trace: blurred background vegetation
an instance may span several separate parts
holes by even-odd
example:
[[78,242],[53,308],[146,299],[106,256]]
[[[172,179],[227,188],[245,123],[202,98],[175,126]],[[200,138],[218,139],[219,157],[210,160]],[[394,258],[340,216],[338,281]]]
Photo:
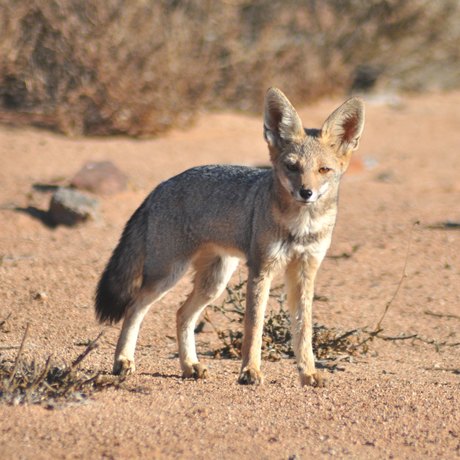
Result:
[[355,91],[419,91],[457,88],[460,84],[460,2],[456,0],[182,0],[0,0],[0,120],[18,119],[22,122],[45,126],[70,135],[99,135],[122,134],[141,136],[156,134],[174,126],[185,126],[199,110],[231,109],[260,112],[264,92],[270,86],[280,86],[297,105],[331,94]]

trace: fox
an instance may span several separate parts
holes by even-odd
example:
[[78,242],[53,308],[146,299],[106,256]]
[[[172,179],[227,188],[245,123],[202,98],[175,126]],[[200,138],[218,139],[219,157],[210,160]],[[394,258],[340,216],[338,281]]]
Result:
[[96,317],[102,323],[112,324],[124,319],[116,347],[113,374],[129,375],[135,371],[135,348],[141,324],[151,306],[165,295],[191,267],[194,271],[192,291],[176,313],[177,340],[182,377],[200,379],[208,377],[208,369],[197,358],[194,333],[197,321],[206,307],[222,294],[240,260],[246,261],[248,277],[246,302],[243,326],[242,360],[238,383],[255,385],[263,383],[261,368],[261,351],[264,317],[272,279],[276,273],[283,270],[292,331],[292,344],[301,386],[322,387],[326,380],[322,372],[317,370],[312,345],[312,308],[316,275],[330,245],[337,214],[340,181],[350,162],[351,155],[358,147],[364,125],[364,103],[359,97],[351,97],[330,114],[320,129],[305,129],[298,114],[281,90],[273,87],[266,92],[264,104],[263,131],[271,163],[270,169],[231,165],[211,165],[194,167],[159,184],[147,197],[130,218],[98,282],[95,298]]

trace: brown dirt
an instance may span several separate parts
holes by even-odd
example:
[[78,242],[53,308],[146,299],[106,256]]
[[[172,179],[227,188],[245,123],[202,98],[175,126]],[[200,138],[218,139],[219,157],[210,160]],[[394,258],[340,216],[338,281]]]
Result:
[[[110,389],[92,396],[87,402],[50,410],[37,406],[0,406],[0,458],[303,458],[335,456],[361,458],[456,458],[460,456],[460,347],[434,346],[418,340],[374,341],[367,356],[339,364],[341,370],[330,374],[326,389],[300,388],[293,359],[262,363],[267,382],[258,388],[237,385],[238,360],[213,360],[208,354],[216,340],[210,328],[198,335],[199,350],[211,373],[208,381],[183,381],[180,376],[174,333],[175,310],[190,288],[186,278],[147,315],[137,349],[138,372],[120,389]],[[6,348],[19,344],[27,323],[31,326],[24,356],[45,359],[50,354],[68,362],[82,351],[81,343],[95,337],[102,328],[95,322],[92,297],[97,279],[119,236],[124,223],[150,189],[160,181],[193,165],[221,162],[256,165],[267,164],[267,152],[261,136],[261,120],[232,114],[205,114],[191,130],[174,132],[155,140],[131,140],[123,138],[74,140],[38,130],[0,127],[0,255],[0,320],[11,313],[6,330],[0,331],[0,352],[4,358],[13,358],[18,350]],[[332,327],[350,328],[375,325],[400,280],[411,229],[417,219],[422,224],[414,229],[407,265],[407,276],[383,323],[385,335],[414,334],[440,342],[460,342],[460,230],[430,227],[443,221],[460,221],[460,93],[406,98],[398,109],[368,104],[365,135],[351,171],[343,181],[339,218],[329,255],[339,255],[357,248],[350,258],[327,258],[320,271],[316,292],[328,300],[315,302],[315,320]],[[77,228],[49,228],[34,216],[48,207],[49,194],[31,190],[34,183],[63,182],[89,161],[111,160],[131,177],[130,190],[101,200],[103,219]],[[86,358],[84,366],[109,372],[119,327],[106,327],[100,347]],[[339,101],[327,100],[300,112],[307,126],[318,126]],[[16,212],[12,207],[28,208],[28,212]]]

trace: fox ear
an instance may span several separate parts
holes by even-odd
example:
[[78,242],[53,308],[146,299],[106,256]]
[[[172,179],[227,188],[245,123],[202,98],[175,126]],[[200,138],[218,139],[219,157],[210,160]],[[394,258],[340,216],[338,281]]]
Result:
[[264,137],[270,147],[280,147],[280,143],[284,141],[292,141],[303,138],[305,134],[301,121],[296,111],[284,94],[278,88],[271,88],[266,92],[264,115]]
[[363,100],[355,97],[349,99],[334,111],[327,119],[324,123],[321,131],[321,135],[324,142],[328,143],[337,150],[340,154],[347,154],[358,148],[360,138],[363,130],[365,116]]

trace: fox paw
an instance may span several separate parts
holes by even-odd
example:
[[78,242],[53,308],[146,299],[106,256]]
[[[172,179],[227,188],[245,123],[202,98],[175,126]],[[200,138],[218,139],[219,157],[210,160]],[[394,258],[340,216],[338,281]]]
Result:
[[302,386],[323,387],[326,385],[326,380],[323,374],[319,372],[316,372],[312,374],[300,374],[301,387]]
[[135,371],[135,365],[134,360],[131,360],[127,358],[120,358],[115,361],[113,368],[113,374],[115,375],[119,375],[125,377],[134,373]]
[[184,371],[183,369],[183,373],[182,377],[185,379],[189,379],[192,378],[196,380],[201,379],[206,379],[208,375],[208,371],[206,367],[200,363],[195,363],[195,364],[188,366]]
[[258,369],[251,367],[247,367],[242,369],[238,380],[238,383],[246,385],[259,385],[263,383],[263,374]]

